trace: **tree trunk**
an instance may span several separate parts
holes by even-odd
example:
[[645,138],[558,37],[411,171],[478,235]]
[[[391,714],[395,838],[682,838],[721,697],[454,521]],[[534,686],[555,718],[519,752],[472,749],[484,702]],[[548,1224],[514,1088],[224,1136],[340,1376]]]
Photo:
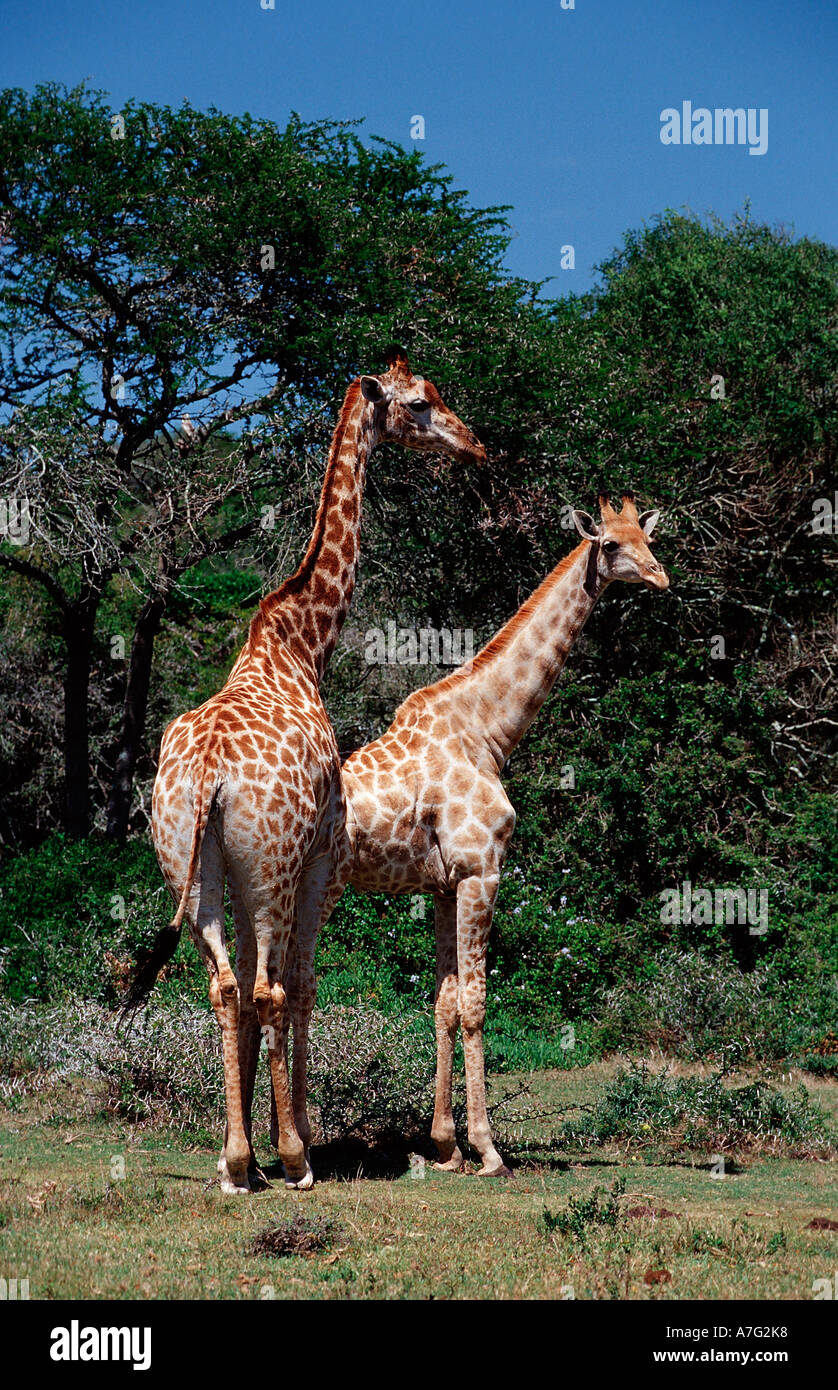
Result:
[[116,750],[107,809],[107,837],[121,843],[126,839],[130,815],[135,769],[144,736],[154,644],[167,603],[170,585],[166,585],[146,600],[138,617],[133,638],[124,704],[122,724]]
[[100,594],[89,592],[68,607],[64,617],[63,630],[67,654],[67,662],[64,683],[64,793],[63,820],[66,833],[73,838],[81,838],[89,832],[90,810],[89,787],[89,689],[95,620]]

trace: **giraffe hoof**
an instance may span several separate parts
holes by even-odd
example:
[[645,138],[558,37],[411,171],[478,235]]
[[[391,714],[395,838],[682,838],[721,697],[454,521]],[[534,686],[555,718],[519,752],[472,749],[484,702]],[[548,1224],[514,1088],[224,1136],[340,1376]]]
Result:
[[218,1163],[219,1180],[222,1192],[228,1195],[245,1195],[251,1193],[251,1188],[248,1173],[246,1169],[240,1172],[232,1172],[226,1159],[222,1156]]
[[490,1168],[484,1167],[480,1169],[477,1175],[485,1177],[504,1178],[508,1179],[514,1176],[512,1170],[502,1163],[499,1167]]
[[298,1190],[308,1190],[314,1186],[314,1175],[310,1164],[306,1158],[305,1170],[301,1176],[297,1178],[290,1176],[285,1171],[285,1185],[287,1189]]
[[462,1169],[464,1161],[462,1151],[453,1139],[434,1139],[439,1157],[433,1164],[435,1170],[445,1172],[457,1172]]
[[246,1185],[238,1185],[229,1177],[221,1175],[220,1184],[222,1192],[227,1195],[250,1195],[251,1188],[248,1182]]

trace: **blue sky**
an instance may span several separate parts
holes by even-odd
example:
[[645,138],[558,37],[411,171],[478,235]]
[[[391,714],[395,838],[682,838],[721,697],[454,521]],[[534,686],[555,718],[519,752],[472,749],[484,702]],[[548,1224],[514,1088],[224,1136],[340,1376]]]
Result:
[[[431,160],[444,162],[477,206],[509,202],[515,236],[507,258],[511,271],[536,279],[553,276],[552,293],[587,289],[595,266],[621,242],[623,232],[671,206],[729,217],[749,199],[754,217],[833,243],[838,242],[838,172],[835,65],[838,54],[838,7],[833,0],[709,0],[705,3],[640,0],[576,0],[574,9],[561,9],[561,0],[461,0],[397,5],[276,2],[271,11],[258,0],[73,0],[1,0],[0,86],[32,87],[48,79],[73,85],[83,79],[111,93],[116,110],[128,97],[242,112],[283,122],[292,109],[309,118],[365,118],[365,130],[411,145],[411,117],[424,116],[425,140],[418,143]],[[697,106],[768,109],[768,146],[765,155],[750,155],[746,145],[663,146],[660,113],[685,101]],[[560,269],[562,245],[575,247],[575,270]]]

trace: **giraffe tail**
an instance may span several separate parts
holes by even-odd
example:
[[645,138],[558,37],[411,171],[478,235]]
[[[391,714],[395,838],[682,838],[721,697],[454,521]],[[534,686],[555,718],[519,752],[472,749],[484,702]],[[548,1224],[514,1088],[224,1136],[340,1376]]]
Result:
[[147,1003],[157,979],[164,966],[172,959],[179,943],[186,907],[193,883],[209,818],[218,787],[214,768],[211,776],[205,764],[195,803],[191,849],[184,886],[174,915],[170,922],[158,931],[151,946],[140,955],[125,1000],[120,1009],[120,1023],[130,1022],[138,1010]]

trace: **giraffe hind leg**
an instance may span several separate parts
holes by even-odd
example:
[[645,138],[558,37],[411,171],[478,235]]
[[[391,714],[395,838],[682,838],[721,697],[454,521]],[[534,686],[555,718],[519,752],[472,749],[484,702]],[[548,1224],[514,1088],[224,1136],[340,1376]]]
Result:
[[286,1186],[303,1190],[313,1186],[313,1175],[303,1142],[295,1125],[289,1080],[287,1043],[290,1015],[283,981],[294,916],[293,901],[286,896],[284,900],[275,900],[268,909],[257,910],[252,914],[257,942],[257,963],[254,1000],[262,1032],[267,1044],[277,1122],[277,1144],[284,1169]]
[[193,937],[209,972],[209,988],[210,1000],[221,1030],[227,1118],[222,1151],[218,1164],[222,1190],[233,1195],[251,1191],[248,1175],[252,1152],[245,1120],[239,1047],[240,995],[238,983],[230,965],[225,936],[223,857],[214,829],[209,828],[202,845],[199,886],[195,889],[198,899],[194,915]]
[[252,1108],[261,1039],[260,1025],[254,1001],[254,992],[256,969],[256,951],[253,930],[243,899],[234,879],[230,877],[228,881],[229,893],[235,926],[236,948],[236,971],[239,988],[238,1050],[243,1104],[244,1126],[250,1146],[248,1173],[251,1182],[264,1183],[264,1176],[259,1168],[253,1146],[252,1127]]

